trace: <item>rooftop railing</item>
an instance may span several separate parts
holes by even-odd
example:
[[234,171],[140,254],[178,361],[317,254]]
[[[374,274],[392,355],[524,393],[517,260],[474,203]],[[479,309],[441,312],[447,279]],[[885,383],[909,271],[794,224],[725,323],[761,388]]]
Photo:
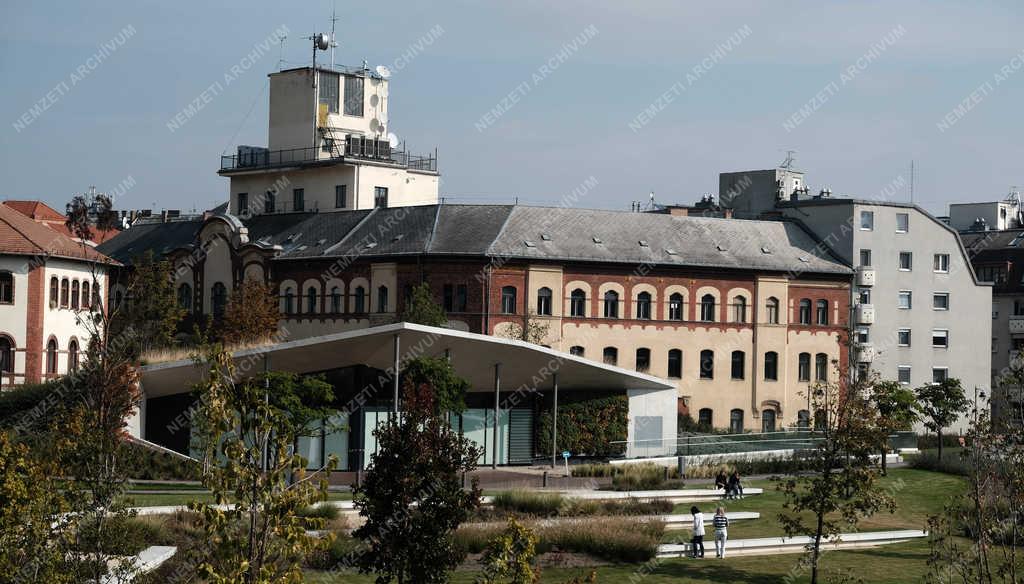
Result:
[[395,150],[382,145],[383,141],[365,140],[360,143],[344,142],[324,148],[309,147],[305,148],[278,150],[255,149],[243,151],[231,156],[221,156],[220,171],[255,170],[276,168],[308,164],[349,160],[366,160],[398,165],[408,169],[426,172],[437,172],[437,160],[436,153],[428,155],[415,155],[403,150]]

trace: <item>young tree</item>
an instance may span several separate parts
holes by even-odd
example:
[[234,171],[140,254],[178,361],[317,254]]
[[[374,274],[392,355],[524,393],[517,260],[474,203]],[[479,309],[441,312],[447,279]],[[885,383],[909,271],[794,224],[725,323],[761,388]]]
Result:
[[91,201],[84,195],[76,195],[66,206],[66,220],[65,224],[74,236],[84,242],[93,240],[95,236],[94,229],[105,233],[110,231],[118,225],[118,213],[113,208],[112,199],[107,195],[99,193]]
[[520,523],[510,515],[507,520],[507,526],[504,532],[492,538],[488,543],[482,555],[483,573],[476,581],[480,584],[532,584],[540,580],[539,570],[535,572],[531,565],[536,555],[536,546],[538,539],[534,532]]
[[437,415],[433,389],[425,384],[415,385],[407,381],[404,388],[404,412],[380,425],[375,432],[378,448],[362,483],[353,490],[355,506],[366,522],[352,533],[369,547],[356,561],[362,572],[376,572],[378,584],[389,582],[427,584],[447,582],[449,573],[460,561],[461,555],[454,543],[454,532],[480,504],[480,490],[475,479],[470,490],[462,489],[460,475],[474,469],[482,451],[450,427],[445,419]]
[[942,460],[942,433],[943,429],[956,421],[961,413],[965,412],[969,404],[959,380],[955,378],[949,378],[939,383],[927,384],[915,389],[920,414],[926,428],[936,433],[938,440],[938,458]]
[[419,357],[403,364],[401,373],[403,386],[407,383],[415,386],[426,385],[433,391],[434,396],[433,403],[435,415],[443,415],[447,413],[462,413],[465,408],[465,396],[471,385],[464,379],[458,376],[448,360],[443,358]]
[[447,325],[448,319],[444,310],[434,299],[428,283],[422,282],[414,287],[410,297],[400,317],[400,321],[438,327],[443,327]]
[[178,326],[185,314],[185,310],[179,306],[172,274],[172,267],[169,261],[156,259],[151,250],[135,260],[128,278],[127,293],[121,306],[111,307],[115,312],[111,321],[112,332],[116,335],[129,328],[136,330],[140,356],[150,350],[163,348],[173,345]]
[[223,321],[219,327],[221,332],[220,336],[226,345],[235,345],[265,341],[270,338],[277,332],[280,315],[277,298],[272,287],[265,283],[246,279],[233,291],[225,310]]
[[855,381],[849,381],[849,375],[840,372],[838,383],[820,384],[811,391],[813,410],[825,416],[826,420],[815,420],[815,424],[823,429],[821,441],[810,451],[806,460],[813,472],[785,478],[778,487],[786,497],[778,519],[788,536],[806,535],[812,538],[807,561],[811,568],[811,584],[818,582],[821,543],[842,532],[844,527],[854,528],[860,519],[871,515],[883,508],[895,509],[895,501],[878,487],[876,470],[870,458],[887,439],[887,432],[879,420],[879,412],[870,399],[876,379],[869,375],[862,375]]
[[200,397],[196,428],[199,444],[208,462],[202,484],[212,491],[215,504],[234,502],[234,508],[227,510],[194,501],[189,507],[200,514],[199,524],[209,536],[209,555],[200,566],[200,573],[213,582],[247,584],[300,581],[302,562],[307,552],[330,543],[307,535],[306,529],[322,526],[322,520],[305,519],[297,515],[298,510],[313,503],[326,500],[327,474],[337,465],[334,456],[312,474],[306,475],[307,461],[293,450],[298,437],[309,433],[313,421],[332,415],[333,388],[328,384],[316,378],[298,378],[291,374],[274,373],[239,381],[236,366],[230,354],[218,346],[205,348],[204,362],[210,367],[207,378],[198,388]]
[[[916,410],[917,402],[914,391],[895,381],[879,381],[872,386],[872,398],[878,410],[880,423],[887,434],[897,431],[909,429],[919,418]],[[889,450],[888,439],[881,450],[881,466],[883,475],[887,475],[887,455]]]

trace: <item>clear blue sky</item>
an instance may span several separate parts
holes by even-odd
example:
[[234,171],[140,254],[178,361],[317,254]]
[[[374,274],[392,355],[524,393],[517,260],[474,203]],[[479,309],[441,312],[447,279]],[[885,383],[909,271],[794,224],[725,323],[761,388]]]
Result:
[[[705,192],[717,192],[717,172],[773,167],[793,148],[813,190],[827,185],[836,193],[875,197],[894,181],[908,183],[910,160],[916,160],[916,201],[941,214],[950,201],[1000,199],[1014,183],[1023,186],[1020,103],[1024,103],[1023,10],[1018,2],[679,2],[643,1],[393,2],[357,3],[339,0],[338,63],[392,64],[432,30],[444,30],[392,78],[391,129],[418,150],[439,149],[443,194],[464,201],[556,202],[592,175],[598,183],[577,205],[624,209],[653,190],[660,202],[692,202]],[[61,208],[70,196],[93,184],[106,191],[129,179],[134,184],[117,203],[122,208],[206,208],[225,200],[228,182],[216,175],[220,154],[240,144],[266,144],[266,74],[278,68],[276,45],[222,90],[177,132],[168,131],[167,122],[244,58],[279,27],[289,28],[284,57],[292,66],[306,64],[311,54],[304,36],[330,27],[331,0],[216,2],[130,0],[89,3],[6,2],[0,10],[0,70],[5,81],[0,96],[0,198],[40,198]],[[594,34],[553,71],[540,72],[540,67],[589,27]],[[689,81],[686,74],[746,25],[750,33]],[[676,84],[672,99],[639,131],[629,128],[635,117]],[[520,99],[482,132],[477,126],[482,117],[518,86]],[[87,60],[128,26],[134,32],[98,63]],[[885,48],[844,82],[841,73],[880,43]],[[937,125],[977,89],[970,110],[962,110],[944,132]],[[790,131],[783,124],[803,107],[814,110]],[[57,96],[37,116],[29,111],[49,94]],[[78,67],[91,64],[86,74],[75,80]]]

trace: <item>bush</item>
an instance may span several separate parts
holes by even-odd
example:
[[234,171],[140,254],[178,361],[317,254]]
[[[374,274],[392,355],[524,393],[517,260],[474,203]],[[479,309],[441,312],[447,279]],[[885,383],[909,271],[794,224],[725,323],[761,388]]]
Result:
[[808,470],[809,466],[807,462],[799,457],[774,457],[760,460],[729,460],[711,459],[699,465],[687,466],[685,470],[686,478],[696,478],[707,479],[714,478],[719,471],[723,471],[728,475],[737,470],[743,476],[762,474],[775,474],[786,475]]
[[537,518],[542,517],[642,516],[669,514],[674,508],[673,503],[663,500],[648,501],[632,498],[621,500],[600,500],[565,497],[556,493],[546,493],[515,490],[500,493],[495,496],[491,509],[479,509],[474,519],[480,521],[491,521],[511,517]]
[[306,506],[299,509],[295,514],[301,517],[312,518],[316,518],[328,520],[334,520],[338,518],[340,513],[339,509],[335,505],[326,503],[321,503],[323,504]]
[[72,549],[82,552],[95,551],[96,546],[104,554],[128,556],[134,555],[150,546],[163,544],[171,540],[172,536],[162,524],[131,517],[113,516],[105,520],[102,533],[98,535],[96,522],[80,525],[75,535],[75,544]]
[[201,468],[198,462],[188,460],[132,442],[127,442],[125,446],[129,453],[126,457],[125,475],[129,478],[139,480],[200,480]]
[[329,570],[340,567],[356,567],[355,558],[367,548],[360,541],[345,533],[335,533],[336,537],[329,547],[325,549],[321,548],[315,549],[306,556],[305,562],[307,566],[320,570]]
[[[624,395],[613,395],[563,404],[559,404],[558,421],[558,443],[560,448],[571,452],[576,456],[611,457],[624,455],[627,436],[628,414],[628,398]],[[550,409],[542,409],[538,419],[536,432],[538,452],[551,453],[552,416]]]
[[[936,449],[938,446],[938,437],[934,434],[923,434],[917,436],[917,448],[921,450]],[[957,448],[961,447],[960,441],[960,436],[953,434],[944,434],[942,440],[943,448]]]
[[923,451],[916,454],[905,455],[905,459],[909,467],[916,469],[933,471],[962,476],[967,476],[969,472],[968,460],[963,459],[959,452],[944,452],[941,461],[938,457],[937,452],[931,451]]
[[495,509],[512,513],[518,513],[535,516],[557,516],[566,502],[560,494],[521,490],[512,490],[499,493],[492,500],[492,505]]

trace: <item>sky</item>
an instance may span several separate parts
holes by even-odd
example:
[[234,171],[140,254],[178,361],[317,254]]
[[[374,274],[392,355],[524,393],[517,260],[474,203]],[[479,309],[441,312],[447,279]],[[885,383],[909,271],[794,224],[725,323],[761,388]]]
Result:
[[[267,144],[267,73],[310,63],[310,33],[330,30],[332,6],[338,11],[336,62],[391,67],[390,128],[416,152],[438,151],[445,201],[556,204],[571,198],[580,207],[629,209],[632,200],[689,203],[718,190],[718,172],[773,168],[792,151],[812,190],[829,187],[835,195],[910,200],[910,165],[914,163],[913,200],[935,214],[946,214],[949,202],[998,200],[1023,182],[1020,105],[1024,100],[1024,8],[1018,2],[872,1],[695,2],[639,0],[458,1],[357,3],[341,0],[216,2],[130,0],[90,2],[5,2],[0,9],[0,66],[5,82],[0,93],[0,198],[40,199],[59,208],[91,185],[116,195],[117,208],[203,210],[226,200],[229,180],[216,175],[221,154],[232,154],[238,144]],[[182,124],[171,123],[200,99]]]

